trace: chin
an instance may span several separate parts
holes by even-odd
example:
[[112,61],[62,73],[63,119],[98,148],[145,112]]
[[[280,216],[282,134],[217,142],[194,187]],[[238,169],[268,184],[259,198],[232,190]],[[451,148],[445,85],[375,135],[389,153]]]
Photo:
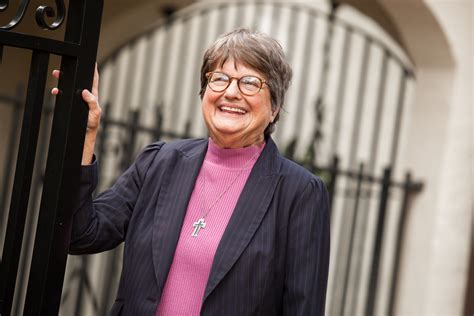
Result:
[[244,124],[240,124],[225,122],[215,122],[212,126],[213,131],[217,134],[227,135],[231,135],[244,133],[245,127],[244,128],[240,127]]

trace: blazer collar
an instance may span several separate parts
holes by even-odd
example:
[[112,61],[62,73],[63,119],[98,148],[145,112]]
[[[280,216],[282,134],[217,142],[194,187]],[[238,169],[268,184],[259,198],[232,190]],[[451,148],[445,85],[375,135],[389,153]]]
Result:
[[280,178],[279,169],[279,153],[275,144],[271,138],[268,138],[266,146],[255,164],[244,187],[227,227],[217,249],[213,262],[209,278],[207,283],[203,300],[203,305],[208,297],[229,271],[241,255],[259,227],[267,211]]
[[157,298],[160,298],[171,266],[179,237],[182,225],[193,189],[204,159],[208,144],[207,140],[203,140],[196,145],[195,143],[187,148],[175,150],[170,159],[170,164],[165,176],[157,203],[156,210],[168,210],[166,211],[158,211],[155,213],[153,226],[152,249],[155,272],[158,288]]

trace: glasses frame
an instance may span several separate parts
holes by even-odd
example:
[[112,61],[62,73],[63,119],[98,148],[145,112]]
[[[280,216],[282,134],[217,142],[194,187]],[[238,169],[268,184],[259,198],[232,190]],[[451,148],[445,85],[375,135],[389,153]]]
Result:
[[[264,80],[256,76],[252,75],[245,75],[239,78],[235,77],[233,77],[221,71],[210,71],[205,74],[205,75],[207,79],[208,80],[207,85],[212,91],[217,92],[222,92],[226,90],[230,85],[234,79],[237,80],[237,86],[240,92],[244,95],[248,96],[252,96],[258,94],[261,90],[267,84],[266,80]],[[260,82],[261,83],[259,89],[254,93],[247,93],[243,91],[240,87],[240,80],[246,77],[252,77],[257,78]],[[210,80],[213,74],[215,74],[216,73],[223,74],[229,78],[228,84],[221,90],[216,90],[212,88],[209,84],[210,84]]]

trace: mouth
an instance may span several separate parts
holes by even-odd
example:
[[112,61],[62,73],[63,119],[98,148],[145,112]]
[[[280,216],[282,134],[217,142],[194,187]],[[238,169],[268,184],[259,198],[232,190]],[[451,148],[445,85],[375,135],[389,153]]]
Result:
[[238,107],[232,106],[220,106],[218,107],[220,111],[230,113],[238,114],[242,114],[242,115],[247,113],[248,112],[243,109]]

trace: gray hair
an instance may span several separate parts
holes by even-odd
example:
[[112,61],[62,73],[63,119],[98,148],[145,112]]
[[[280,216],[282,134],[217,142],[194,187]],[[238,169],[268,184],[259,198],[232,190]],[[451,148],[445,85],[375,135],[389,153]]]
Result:
[[[213,70],[218,66],[222,66],[228,59],[232,59],[254,69],[265,76],[266,83],[270,91],[272,111],[283,107],[286,92],[289,86],[292,75],[292,69],[287,61],[281,44],[273,38],[265,34],[244,28],[238,28],[230,32],[221,35],[205,52],[201,69],[201,89],[199,94],[202,100],[206,89],[207,83],[206,73]],[[268,125],[264,132],[265,138],[274,131],[274,125],[279,119],[279,112],[273,122]]]

